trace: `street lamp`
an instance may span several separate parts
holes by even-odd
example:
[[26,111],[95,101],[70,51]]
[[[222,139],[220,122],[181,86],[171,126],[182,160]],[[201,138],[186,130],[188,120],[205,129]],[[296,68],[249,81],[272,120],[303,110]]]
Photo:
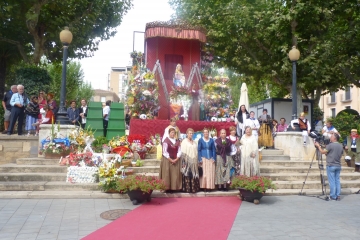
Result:
[[293,46],[288,55],[290,60],[292,61],[293,70],[292,71],[292,113],[292,120],[297,119],[297,86],[296,67],[296,62],[299,60],[300,56],[300,51],[295,47],[297,46]]
[[62,78],[61,85],[60,100],[60,104],[59,109],[56,116],[57,122],[58,123],[65,125],[67,124],[71,124],[67,116],[67,110],[65,105],[66,93],[66,72],[68,52],[68,47],[71,42],[73,37],[71,32],[70,32],[68,27],[65,27],[60,33],[60,41],[62,42],[63,46],[63,57]]

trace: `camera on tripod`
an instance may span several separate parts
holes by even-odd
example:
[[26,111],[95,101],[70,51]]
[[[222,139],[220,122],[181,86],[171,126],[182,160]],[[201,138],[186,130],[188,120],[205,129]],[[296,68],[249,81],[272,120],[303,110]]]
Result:
[[324,148],[324,147],[330,143],[330,139],[324,137],[322,134],[315,130],[314,130],[310,132],[309,137],[313,138],[314,139],[314,143],[317,142],[318,142],[320,146]]

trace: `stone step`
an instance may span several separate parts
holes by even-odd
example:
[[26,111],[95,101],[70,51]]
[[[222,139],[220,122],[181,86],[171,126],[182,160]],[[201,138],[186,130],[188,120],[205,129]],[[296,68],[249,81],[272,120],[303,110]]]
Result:
[[290,156],[282,155],[263,155],[262,157],[262,161],[275,160],[290,160]]
[[8,164],[0,165],[0,173],[26,173],[45,172],[49,173],[51,172],[58,173],[65,173],[67,172],[67,168],[66,166],[52,165],[19,165],[15,164],[11,163],[13,164]]
[[159,160],[149,159],[145,159],[147,160],[143,160],[143,166],[160,166],[161,161]]
[[66,173],[0,173],[0,182],[17,181],[61,181],[65,182],[66,180]]
[[14,181],[12,182],[2,182],[0,185],[0,191],[98,191],[99,189],[99,184],[97,183],[86,183],[88,184],[82,183],[67,183],[64,181],[55,182],[27,181]]
[[[303,185],[303,179],[302,181],[298,180],[299,181],[274,181],[278,189],[301,189]],[[341,187],[344,188],[356,188],[360,189],[360,180],[349,180],[351,181],[345,180],[347,181],[341,181]],[[321,189],[321,185],[320,180],[316,180],[318,181],[306,181],[306,183],[304,187],[306,189]],[[327,185],[326,188],[329,193],[329,187],[327,183]]]
[[[284,173],[262,173],[261,176],[268,177],[272,180],[275,181],[304,181],[306,177],[307,176],[307,180],[305,181],[320,181],[320,172],[316,173],[312,172],[307,175],[307,173],[298,173],[294,174]],[[346,181],[357,180],[360,178],[360,174],[358,173],[341,173],[340,176],[341,181],[345,180]],[[327,180],[326,172],[324,176],[326,181],[328,181]]]
[[44,184],[45,186],[46,182],[41,182],[33,181],[29,182],[19,181],[15,181],[13,182],[1,182],[0,187],[0,191],[44,191],[45,189]]
[[59,159],[47,159],[39,157],[35,157],[37,158],[22,158],[16,159],[16,164],[21,165],[58,165],[59,163]]
[[146,159],[156,159],[157,155],[156,153],[152,154],[147,153],[146,155]]
[[[321,188],[313,189],[306,189],[304,188],[302,192],[301,191],[301,189],[284,189],[268,190],[266,191],[265,196],[274,196],[293,195],[300,195],[314,196],[318,196],[322,195],[322,190]],[[341,191],[341,196],[351,194],[353,194],[359,191],[359,188],[342,188]],[[329,190],[327,186],[327,195],[329,195]],[[304,196],[300,196],[298,197],[302,197]]]
[[284,151],[283,150],[275,149],[264,149],[261,151],[263,156],[270,155],[283,155]]
[[[286,173],[290,175],[291,174],[303,173],[307,173],[309,169],[309,167],[303,166],[305,167],[298,166],[292,167],[272,166],[263,166],[263,164],[261,164],[260,169],[261,174],[266,173]],[[342,167],[341,174],[346,173],[354,173],[354,168],[346,167]],[[313,165],[311,169],[310,168],[310,173],[318,173],[320,172],[318,167]]]
[[[311,161],[307,161],[283,160],[267,160],[265,161],[260,161],[260,165],[263,166],[275,166],[292,167],[296,167],[305,166],[309,167],[311,163]],[[317,168],[318,166],[318,162],[316,161],[314,161],[312,165],[313,168]],[[325,160],[323,163],[326,164]]]
[[129,167],[126,169],[132,169],[134,173],[159,173],[160,167],[158,166],[145,166],[141,167]]

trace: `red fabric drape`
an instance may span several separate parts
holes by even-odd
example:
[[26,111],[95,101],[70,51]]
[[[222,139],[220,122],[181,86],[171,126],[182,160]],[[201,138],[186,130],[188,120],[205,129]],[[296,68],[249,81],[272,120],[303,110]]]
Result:
[[181,55],[169,54],[165,54],[165,61],[164,78],[167,80],[173,80],[173,78],[176,68],[177,64],[181,64],[183,67],[183,56]]

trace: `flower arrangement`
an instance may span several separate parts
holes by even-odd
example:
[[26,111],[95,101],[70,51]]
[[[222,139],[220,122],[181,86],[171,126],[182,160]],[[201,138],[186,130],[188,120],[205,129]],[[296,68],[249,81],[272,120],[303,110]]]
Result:
[[131,134],[127,136],[127,140],[129,144],[135,143],[146,144],[147,140],[146,141],[146,136],[141,134]]
[[93,151],[91,147],[91,145],[95,139],[93,130],[89,127],[88,127],[85,129],[81,128],[77,128],[70,133],[69,136],[71,143],[74,147],[78,149],[79,152],[81,152],[81,150],[90,149],[88,150]]
[[143,192],[151,193],[154,190],[165,190],[166,186],[164,181],[158,178],[153,176],[137,175],[133,175],[127,177],[123,179],[119,179],[116,184],[116,189],[121,193],[125,193],[129,191],[136,190],[140,190]]
[[99,137],[96,137],[94,141],[92,143],[92,147],[93,151],[97,153],[101,153],[102,151],[103,146],[104,144],[108,144],[109,141],[105,138],[107,137],[101,136],[97,136]]
[[170,100],[172,102],[178,102],[182,100],[180,99],[191,99],[191,91],[188,87],[182,86],[180,86],[176,87],[172,86],[172,89],[169,94]]
[[47,138],[41,141],[41,146],[39,150],[39,153],[40,155],[45,154],[58,154],[64,156],[69,155],[72,151],[73,150],[72,147],[68,138],[55,138],[51,140],[50,137]]
[[129,144],[127,140],[126,136],[118,136],[114,137],[110,140],[108,144],[111,148],[115,148],[121,146],[126,146],[126,148]]
[[244,175],[240,175],[242,176],[237,176],[232,179],[231,187],[234,188],[240,188],[251,191],[252,192],[256,191],[262,193],[263,193],[268,189],[276,189],[276,185],[272,183],[272,180],[266,177],[257,176],[249,177],[248,177]]
[[125,170],[124,166],[121,166],[122,159],[120,155],[114,155],[116,156],[110,159],[111,160],[105,159],[104,159],[102,163],[99,167],[99,185],[104,192],[112,191],[116,189],[116,183],[121,176],[122,174]]
[[145,145],[140,143],[132,143],[130,147],[130,149],[134,152],[147,152],[148,149],[146,143]]

